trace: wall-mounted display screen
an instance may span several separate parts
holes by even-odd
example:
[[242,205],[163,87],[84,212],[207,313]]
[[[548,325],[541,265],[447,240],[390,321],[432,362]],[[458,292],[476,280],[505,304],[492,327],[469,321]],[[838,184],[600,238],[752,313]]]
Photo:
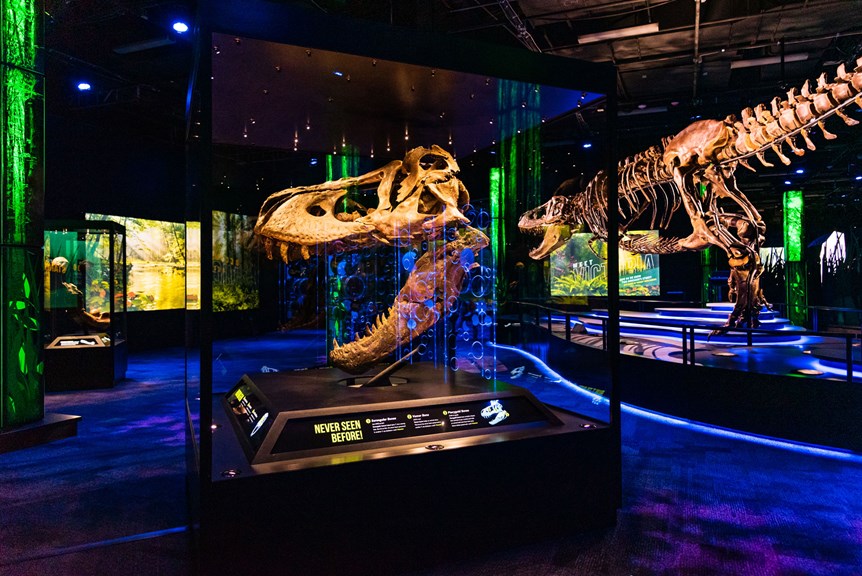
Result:
[[[606,262],[607,248],[605,242],[595,242],[590,246],[591,233],[573,234],[566,245],[554,252],[550,258],[550,291],[552,296],[607,296],[607,271]],[[620,296],[637,296],[660,295],[659,256],[654,254],[633,254],[620,249],[619,254]],[[632,231],[631,234],[644,234],[658,238],[658,230],[650,231]]]
[[[87,214],[88,220],[109,220],[125,225],[127,235],[126,250],[128,274],[127,306],[128,311],[200,308],[200,222],[179,223],[103,214]],[[258,267],[258,253],[254,246],[254,217],[215,211],[212,219],[213,265],[213,310],[218,311],[251,309],[259,306]]]
[[185,251],[185,231],[183,223],[179,223],[103,214],[86,214],[88,220],[110,220],[126,226],[126,264],[128,273],[126,301],[128,311],[177,309],[185,307],[185,276],[186,272]]
[[254,228],[256,217],[217,211],[212,212],[213,303],[213,311],[226,311],[252,309],[259,307],[259,255],[255,245]]

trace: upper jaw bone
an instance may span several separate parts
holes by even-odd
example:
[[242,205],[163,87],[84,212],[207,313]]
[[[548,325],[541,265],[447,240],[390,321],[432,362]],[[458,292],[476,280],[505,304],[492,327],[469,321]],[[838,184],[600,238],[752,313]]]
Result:
[[[281,241],[306,246],[313,246],[336,241],[350,241],[358,247],[366,246],[370,243],[373,226],[363,222],[359,219],[351,221],[340,220],[333,215],[332,209],[336,199],[332,192],[312,192],[291,197],[286,200],[271,213],[265,223],[258,223],[256,233]],[[323,216],[313,216],[311,209],[317,207],[327,212]]]

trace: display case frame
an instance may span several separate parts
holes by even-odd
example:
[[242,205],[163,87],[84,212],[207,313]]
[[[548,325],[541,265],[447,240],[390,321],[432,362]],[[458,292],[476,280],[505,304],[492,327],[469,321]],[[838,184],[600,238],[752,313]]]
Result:
[[126,256],[125,227],[112,221],[81,220],[50,220],[45,223],[45,284],[43,333],[45,362],[45,383],[47,391],[58,391],[112,387],[125,377],[128,353],[126,317]]
[[[371,513],[383,503],[384,491],[398,488],[399,481],[412,483],[406,497],[429,518],[416,533],[426,536],[455,527],[444,516],[433,512],[419,494],[433,493],[435,485],[451,488],[459,475],[441,470],[453,466],[476,479],[487,473],[487,459],[516,454],[533,472],[515,471],[493,484],[476,503],[462,493],[451,501],[478,510],[488,499],[518,492],[519,521],[534,512],[536,521],[527,524],[551,529],[585,528],[612,523],[620,500],[619,400],[615,352],[608,353],[610,422],[582,427],[575,433],[518,442],[492,441],[469,450],[432,450],[424,442],[410,449],[429,453],[414,460],[400,456],[353,461],[355,466],[314,466],[308,469],[263,471],[259,464],[249,463],[239,469],[222,467],[219,443],[234,432],[221,401],[227,390],[213,391],[213,336],[216,317],[212,310],[212,254],[203,245],[201,257],[201,310],[189,317],[187,394],[191,481],[194,492],[192,512],[201,525],[202,559],[207,567],[222,569],[232,563],[225,546],[239,538],[257,558],[252,563],[267,570],[282,560],[276,544],[282,536],[308,544],[306,537],[324,529],[322,513],[315,521],[313,510],[328,511],[341,505],[353,513]],[[207,215],[215,208],[209,175],[213,173],[212,66],[214,33],[262,40],[437,68],[606,93],[607,131],[611,135],[605,150],[605,166],[614,166],[615,72],[613,67],[536,54],[528,51],[476,44],[459,39],[328,16],[298,6],[259,2],[246,3],[241,7],[224,1],[201,2],[195,71],[189,95],[188,119],[190,148],[187,220],[202,222],[201,238],[209,236]],[[272,526],[280,515],[298,513],[305,530],[293,526],[276,535],[255,529],[255,522]],[[618,282],[616,262],[609,262],[609,304],[611,329],[618,315]],[[313,492],[322,486],[355,481],[358,493]],[[615,170],[610,170],[609,204],[617,203]],[[573,490],[565,476],[575,474],[583,479],[583,490]],[[257,520],[237,518],[236,511],[253,506]],[[410,469],[438,470],[418,481]],[[525,535],[515,524],[502,522],[515,534]],[[239,441],[228,442],[246,458]],[[616,238],[609,240],[609,252],[616,253]],[[372,480],[381,473],[389,477],[382,483]],[[481,529],[491,529],[494,521],[484,520]],[[546,477],[546,491],[537,483],[540,476]],[[302,557],[303,545],[289,548]],[[294,556],[295,566],[303,566],[304,559]],[[380,548],[374,554],[387,556]]]

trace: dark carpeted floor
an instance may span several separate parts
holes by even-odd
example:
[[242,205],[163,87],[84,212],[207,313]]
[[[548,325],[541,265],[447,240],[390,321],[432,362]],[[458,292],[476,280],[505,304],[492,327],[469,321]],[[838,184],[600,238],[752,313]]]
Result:
[[[862,571],[862,457],[840,453],[806,452],[725,436],[675,420],[660,420],[627,409],[622,415],[624,504],[612,529],[552,539],[411,573],[417,575],[717,575],[860,575]],[[110,390],[48,394],[46,411],[83,415],[79,436],[0,457],[0,575],[158,575],[187,574],[192,562],[185,525],[183,405],[183,359],[180,350],[132,355],[127,380]],[[544,380],[540,394],[548,401],[583,403],[583,398]],[[216,375],[233,378],[229,354],[223,356]],[[228,348],[235,358],[248,358],[240,347]],[[267,365],[263,356],[255,364]]]

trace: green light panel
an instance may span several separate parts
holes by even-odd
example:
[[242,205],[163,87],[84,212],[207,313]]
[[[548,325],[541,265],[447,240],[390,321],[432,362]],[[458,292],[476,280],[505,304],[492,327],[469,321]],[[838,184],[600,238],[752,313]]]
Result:
[[41,25],[41,3],[25,0],[0,0],[0,116],[2,123],[0,192],[2,196],[0,227],[3,245],[0,257],[0,295],[4,308],[0,316],[0,344],[3,348],[3,361],[0,373],[0,394],[3,404],[0,413],[0,428],[7,428],[40,419],[44,413],[40,330],[42,269],[40,248],[42,244],[42,207],[43,101],[40,91],[44,76],[37,69],[38,32]]
[[785,191],[784,198],[784,243],[786,260],[785,271],[787,315],[792,323],[799,326],[805,326],[807,319],[807,295],[806,266],[803,256],[804,233],[803,229],[804,215],[804,201],[802,191]]
[[710,301],[710,281],[712,273],[715,268],[715,251],[713,247],[708,247],[700,252],[700,259],[702,279],[701,284],[701,301],[704,305]]
[[784,242],[786,261],[802,261],[804,199],[802,191],[786,191],[784,194]]
[[[327,313],[327,335],[326,339],[328,351],[331,351],[332,341],[336,336],[340,336],[345,327],[344,323],[346,312],[342,305],[344,293],[344,280],[338,272],[338,267],[328,266],[327,297],[326,305]],[[358,151],[355,146],[343,145],[341,154],[330,154],[326,156],[326,181],[332,181],[358,175],[359,171],[359,160]],[[356,192],[350,189],[343,199],[343,210],[347,210],[349,200]],[[331,262],[333,255],[327,254],[324,257]]]
[[505,80],[501,80],[498,85],[500,168],[498,179],[499,191],[491,201],[492,231],[492,242],[498,274],[504,278],[514,273],[507,259],[507,237],[516,237],[518,216],[524,211],[541,204],[541,134],[540,89],[538,85]]

